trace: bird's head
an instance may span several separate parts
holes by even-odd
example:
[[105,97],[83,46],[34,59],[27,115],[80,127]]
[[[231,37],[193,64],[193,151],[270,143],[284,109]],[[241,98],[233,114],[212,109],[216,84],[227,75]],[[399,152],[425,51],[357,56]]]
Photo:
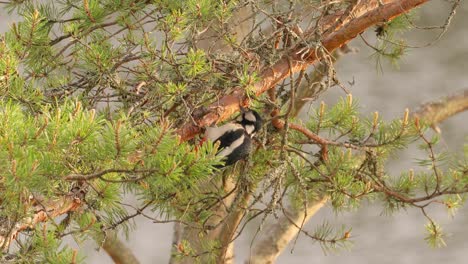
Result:
[[247,110],[243,110],[241,114],[236,120],[237,123],[243,126],[245,130],[250,136],[254,136],[261,128],[263,124],[263,120],[259,114],[256,111],[248,109]]

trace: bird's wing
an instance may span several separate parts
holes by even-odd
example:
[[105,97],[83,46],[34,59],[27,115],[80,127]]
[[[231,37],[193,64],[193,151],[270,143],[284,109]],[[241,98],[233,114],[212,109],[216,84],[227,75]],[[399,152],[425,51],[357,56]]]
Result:
[[219,156],[227,156],[230,154],[238,147],[244,142],[245,137],[244,130],[242,129],[236,129],[238,130],[233,130],[229,131],[220,137],[216,140],[220,142],[219,149],[220,151],[216,154]]
[[233,123],[229,123],[219,127],[207,127],[205,133],[205,138],[214,142],[224,135],[229,131],[234,131],[239,129],[243,129],[243,127],[239,124]]

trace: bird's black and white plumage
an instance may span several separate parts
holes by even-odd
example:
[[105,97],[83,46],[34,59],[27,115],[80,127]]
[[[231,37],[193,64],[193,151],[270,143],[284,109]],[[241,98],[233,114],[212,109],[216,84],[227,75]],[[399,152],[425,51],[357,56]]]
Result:
[[251,137],[255,136],[256,132],[260,130],[263,123],[263,121],[261,117],[256,111],[253,110],[250,110],[243,112],[236,120],[237,123],[240,124]]
[[263,121],[259,114],[252,110],[248,110],[240,115],[235,122],[229,123],[219,127],[210,127],[206,128],[205,135],[206,139],[215,143],[219,142],[219,150],[217,155],[223,157],[225,162],[224,166],[228,166],[233,164],[239,160],[246,158],[249,154],[251,150],[252,138],[256,133],[261,128]]

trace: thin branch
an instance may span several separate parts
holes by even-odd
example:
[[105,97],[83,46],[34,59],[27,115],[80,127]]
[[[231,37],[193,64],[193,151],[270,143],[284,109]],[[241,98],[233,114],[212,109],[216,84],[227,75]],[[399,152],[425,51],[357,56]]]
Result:
[[[112,181],[101,178],[105,175],[111,173],[132,173],[136,174],[145,173],[152,173],[158,171],[149,169],[145,170],[140,170],[118,169],[107,169],[101,171],[89,174],[70,174],[64,177],[65,180],[70,181],[81,181],[90,180],[98,178],[100,178],[107,181]],[[139,179],[133,179],[130,181],[137,181],[141,179]],[[123,181],[119,181],[117,182],[121,182]]]

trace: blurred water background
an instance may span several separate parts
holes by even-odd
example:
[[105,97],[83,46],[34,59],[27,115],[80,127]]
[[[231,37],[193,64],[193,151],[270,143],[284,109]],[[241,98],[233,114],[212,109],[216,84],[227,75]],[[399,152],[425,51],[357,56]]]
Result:
[[[412,209],[401,211],[390,216],[382,215],[383,207],[378,204],[365,204],[356,211],[335,214],[329,206],[321,210],[307,225],[305,229],[314,230],[317,225],[327,221],[337,227],[344,225],[352,228],[352,236],[354,244],[350,251],[345,250],[337,253],[325,254],[317,243],[313,243],[308,237],[300,236],[295,246],[291,247],[280,256],[277,263],[299,264],[306,263],[319,263],[323,264],[342,263],[421,264],[441,263],[466,264],[468,257],[468,206],[461,208],[453,219],[442,206],[433,206],[430,213],[449,235],[446,240],[448,247],[440,249],[432,249],[424,242],[426,220],[418,210]],[[375,111],[379,111],[381,117],[387,120],[402,116],[405,108],[415,109],[419,104],[468,88],[468,3],[463,1],[446,33],[441,40],[429,47],[409,50],[408,54],[401,60],[399,69],[392,68],[387,62],[383,64],[384,73],[379,73],[374,60],[370,57],[372,50],[365,46],[359,38],[349,44],[360,49],[360,53],[343,56],[336,65],[339,77],[342,83],[355,82],[350,89],[354,98],[360,102],[362,114],[368,115]],[[134,251],[142,263],[168,263],[172,234],[172,224],[153,224],[142,218],[136,218],[137,229],[131,233],[127,243]],[[462,154],[463,144],[468,134],[468,113],[464,112],[440,124],[442,135],[442,149]],[[421,26],[443,25],[452,5],[447,1],[432,1],[419,9],[417,24]],[[416,159],[424,157],[423,152],[419,151],[416,146],[412,146],[388,162],[388,171],[393,174],[412,168],[417,169]],[[252,236],[256,228],[252,226],[238,240],[236,246],[236,263],[242,263],[248,257]],[[74,245],[88,254],[86,263],[113,263],[104,252],[94,250],[98,247],[89,242],[84,245]],[[423,45],[433,40],[439,31],[414,30],[405,34],[410,45]],[[5,32],[16,18],[0,9],[0,33]],[[334,104],[343,93],[338,87],[329,91],[323,99],[329,105]],[[370,39],[376,34],[371,31],[364,35]]]

